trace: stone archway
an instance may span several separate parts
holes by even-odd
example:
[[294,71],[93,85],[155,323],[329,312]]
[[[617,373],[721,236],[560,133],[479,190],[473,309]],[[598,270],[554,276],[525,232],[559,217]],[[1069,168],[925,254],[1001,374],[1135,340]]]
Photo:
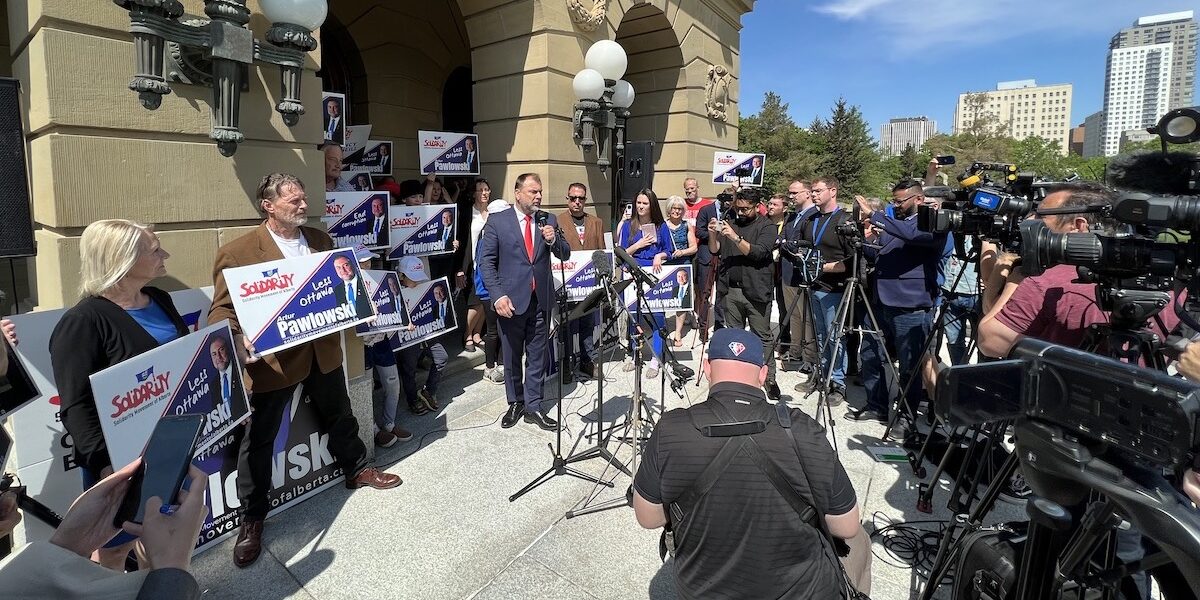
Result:
[[636,96],[627,125],[626,136],[627,141],[654,141],[655,187],[665,191],[674,187],[663,183],[681,179],[688,166],[672,159],[681,154],[682,146],[688,144],[686,124],[688,118],[686,102],[686,77],[680,43],[666,15],[652,4],[640,4],[632,7],[623,17],[617,29],[615,40],[623,46],[629,58],[625,77],[634,87]]
[[444,93],[471,94],[471,86],[446,85],[461,80],[463,69],[470,70],[471,50],[463,17],[457,0],[432,0],[424,2],[397,2],[390,0],[330,3],[331,19],[344,25],[345,36],[356,46],[361,72],[357,72],[350,61],[348,98],[351,124],[372,124],[372,139],[393,141],[397,180],[417,176],[417,130],[442,130],[445,123],[463,123],[462,119],[443,113],[450,107],[471,106],[471,97],[447,103]]

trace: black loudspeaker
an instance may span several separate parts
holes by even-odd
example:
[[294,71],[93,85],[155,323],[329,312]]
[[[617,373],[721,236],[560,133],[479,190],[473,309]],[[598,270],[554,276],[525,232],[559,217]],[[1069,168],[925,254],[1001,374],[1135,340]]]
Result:
[[639,191],[653,186],[654,164],[653,152],[654,146],[654,141],[626,142],[624,153],[624,168],[621,178],[622,200],[629,201],[633,200]]
[[25,144],[22,125],[19,80],[0,77],[0,215],[4,215],[0,222],[0,258],[24,257],[34,255],[35,251],[28,182],[27,177]]

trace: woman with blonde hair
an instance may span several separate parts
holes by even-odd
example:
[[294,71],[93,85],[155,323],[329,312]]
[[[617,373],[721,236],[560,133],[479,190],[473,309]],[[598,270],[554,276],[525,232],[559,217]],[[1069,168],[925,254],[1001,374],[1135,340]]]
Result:
[[[677,195],[672,195],[667,202],[666,226],[670,234],[670,243],[667,249],[670,253],[666,265],[673,265],[690,264],[693,256],[698,252],[698,239],[696,235],[694,226],[685,219],[686,211],[686,204],[683,198]],[[680,347],[684,344],[682,340],[684,324],[689,311],[681,311],[675,314],[675,326],[671,336],[674,347]]]
[[[88,376],[187,334],[189,330],[167,292],[148,285],[150,281],[166,275],[165,261],[169,256],[150,227],[121,219],[95,221],[85,229],[80,240],[81,276],[80,301],[65,313],[51,335],[50,350],[54,375],[61,401],[60,417],[73,442],[75,463],[81,467],[84,490],[113,472]],[[100,554],[101,564],[120,571],[133,538],[121,533]]]

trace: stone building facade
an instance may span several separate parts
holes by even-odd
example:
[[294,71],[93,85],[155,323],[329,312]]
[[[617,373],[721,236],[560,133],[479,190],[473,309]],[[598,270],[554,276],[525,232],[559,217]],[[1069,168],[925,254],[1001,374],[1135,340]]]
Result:
[[[330,2],[330,13],[302,76],[302,99],[309,113],[290,129],[273,109],[280,85],[277,67],[251,67],[249,89],[242,95],[240,126],[247,139],[232,158],[222,157],[209,139],[209,88],[176,83],[157,111],[144,110],[127,86],[133,71],[133,53],[127,13],[109,0],[32,0],[7,3],[0,72],[21,80],[38,255],[15,261],[10,282],[23,310],[73,305],[77,297],[79,236],[85,226],[98,219],[121,217],[154,224],[171,257],[165,289],[211,285],[212,258],[218,246],[254,226],[260,219],[251,197],[262,174],[290,170],[310,184],[310,211],[315,219],[323,203],[320,95],[323,88],[349,94],[351,124],[374,124],[372,138],[395,141],[397,178],[416,177],[416,130],[473,130],[480,135],[483,175],[491,180],[495,197],[510,197],[516,173],[530,171],[543,173],[547,203],[560,206],[568,182],[588,182],[601,215],[608,216],[609,177],[572,141],[573,79],[590,44],[601,39],[617,39],[629,53],[628,79],[637,91],[627,139],[655,141],[656,189],[665,194],[680,193],[685,174],[705,181],[714,151],[737,147],[737,86],[741,16],[753,8],[753,0],[338,0]],[[269,25],[251,0],[252,28],[260,39]],[[203,14],[202,0],[184,0],[187,14]],[[701,186],[704,194],[716,193],[715,186]]]

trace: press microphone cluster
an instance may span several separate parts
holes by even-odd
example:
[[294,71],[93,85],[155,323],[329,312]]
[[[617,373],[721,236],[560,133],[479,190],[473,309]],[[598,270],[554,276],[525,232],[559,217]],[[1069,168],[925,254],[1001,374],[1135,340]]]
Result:
[[629,253],[623,248],[618,245],[614,245],[614,255],[623,263],[639,285],[644,285],[653,286],[658,284],[659,278],[645,271]]

